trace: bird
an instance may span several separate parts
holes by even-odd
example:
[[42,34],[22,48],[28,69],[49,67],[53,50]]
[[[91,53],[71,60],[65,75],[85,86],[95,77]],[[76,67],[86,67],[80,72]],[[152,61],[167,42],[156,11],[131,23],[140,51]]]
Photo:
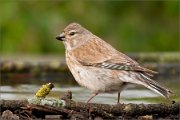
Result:
[[149,89],[153,91],[166,98],[170,98],[169,97],[172,91],[163,86],[158,84],[156,81],[152,80],[152,77],[158,73],[154,71],[141,66],[140,64],[126,55],[120,52],[113,47],[102,39],[95,35],[84,27],[77,23],[73,22],[68,25],[64,28],[63,32],[56,36],[56,39],[62,41],[65,47],[65,53],[66,63],[68,67],[78,84],[89,89],[92,93],[87,102],[88,103],[97,95],[100,93],[112,93],[117,92],[118,96],[117,103],[120,104],[120,94],[130,83],[144,86]]

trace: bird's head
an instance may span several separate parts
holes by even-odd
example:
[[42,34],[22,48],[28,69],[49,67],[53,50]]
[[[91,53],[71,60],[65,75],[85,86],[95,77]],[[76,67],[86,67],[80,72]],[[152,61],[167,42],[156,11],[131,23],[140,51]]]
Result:
[[72,23],[68,25],[61,34],[56,37],[57,40],[63,41],[64,44],[66,49],[69,50],[73,49],[73,48],[77,47],[88,40],[92,34],[92,33],[87,30],[80,25],[81,24],[76,23]]

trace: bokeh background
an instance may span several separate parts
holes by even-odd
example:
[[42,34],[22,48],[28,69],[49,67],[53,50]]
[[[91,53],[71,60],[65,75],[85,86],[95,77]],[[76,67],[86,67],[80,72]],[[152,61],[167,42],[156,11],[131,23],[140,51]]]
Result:
[[179,31],[179,4],[178,0],[160,1],[109,1],[111,0],[103,1],[79,0],[32,0],[1,0],[0,5],[1,45],[0,50],[1,54],[9,55],[22,54],[59,54],[64,55],[64,46],[60,42],[55,40],[55,38],[63,29],[67,25],[72,22],[76,22],[80,24],[98,36],[102,38],[107,41],[120,51],[127,52],[154,52],[179,51],[179,39],[178,35]]

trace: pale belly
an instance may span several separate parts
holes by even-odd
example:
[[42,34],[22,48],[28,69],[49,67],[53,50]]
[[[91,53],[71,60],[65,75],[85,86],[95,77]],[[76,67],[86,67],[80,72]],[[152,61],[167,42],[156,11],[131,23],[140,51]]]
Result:
[[120,81],[118,77],[114,72],[116,71],[111,70],[98,68],[94,67],[84,66],[75,65],[69,69],[71,70],[71,71],[76,81],[81,85],[93,91],[94,92],[115,92],[120,91],[124,88],[125,84],[121,80]]

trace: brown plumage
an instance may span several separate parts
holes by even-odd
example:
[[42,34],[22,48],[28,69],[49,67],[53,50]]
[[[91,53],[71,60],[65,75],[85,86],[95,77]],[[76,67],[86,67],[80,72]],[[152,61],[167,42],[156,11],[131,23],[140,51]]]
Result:
[[118,102],[119,104],[120,93],[125,87],[129,83],[139,84],[144,86],[158,93],[163,96],[168,97],[171,91],[166,88],[161,86],[156,82],[150,79],[153,75],[157,73],[157,72],[150,70],[141,66],[135,61],[130,58],[124,54],[118,51],[109,44],[104,41],[87,30],[80,25],[76,23],[72,23],[64,29],[64,32],[59,35],[56,39],[63,41],[66,49],[66,60],[67,64],[75,79],[79,84],[90,89],[94,94],[89,98],[88,102],[96,95],[101,92],[118,92]]

